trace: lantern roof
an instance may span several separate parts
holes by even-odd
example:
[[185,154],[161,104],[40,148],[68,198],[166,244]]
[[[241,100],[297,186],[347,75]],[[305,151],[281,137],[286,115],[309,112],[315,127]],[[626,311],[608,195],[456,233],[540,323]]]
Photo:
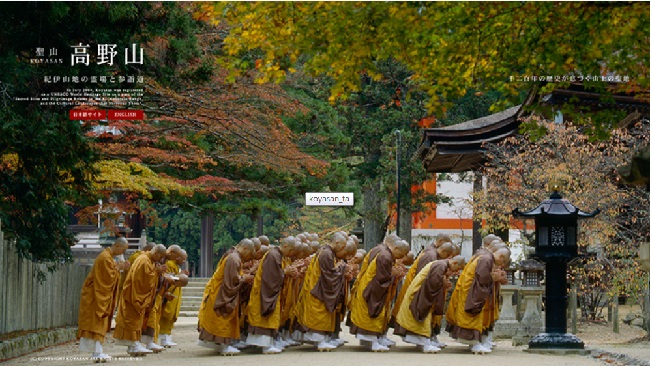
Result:
[[514,209],[512,213],[516,216],[531,217],[535,217],[548,215],[555,216],[576,216],[580,218],[591,218],[598,214],[601,210],[597,209],[591,213],[585,212],[574,206],[571,202],[566,199],[563,199],[561,195],[556,191],[550,196],[550,198],[541,202],[536,208],[523,212],[519,211],[518,208]]
[[529,270],[536,270],[540,271],[545,269],[545,265],[540,262],[533,259],[527,259],[519,262],[517,266],[518,269],[531,271]]

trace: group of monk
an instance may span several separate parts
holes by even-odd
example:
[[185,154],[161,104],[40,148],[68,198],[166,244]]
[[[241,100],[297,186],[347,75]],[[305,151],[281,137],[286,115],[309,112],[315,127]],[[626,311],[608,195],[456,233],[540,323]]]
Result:
[[124,261],[124,254],[128,247],[128,241],[123,237],[119,237],[112,246],[103,250],[96,259],[88,275],[82,288],[78,322],[78,334],[80,349],[85,352],[92,353],[91,359],[96,362],[105,362],[113,358],[104,353],[102,348],[106,335],[110,331],[114,313],[117,308],[116,324],[113,337],[118,345],[127,345],[127,353],[133,356],[140,356],[156,352],[176,345],[171,338],[172,329],[180,311],[181,288],[188,284],[188,272],[179,268],[187,259],[187,253],[177,245],[172,245],[167,248],[161,244],[148,243]]
[[[423,353],[437,353],[446,345],[437,339],[443,319],[446,315],[446,329],[455,340],[469,345],[473,353],[490,353],[495,346],[492,339],[492,329],[499,313],[499,286],[507,281],[504,269],[509,265],[511,252],[497,236],[491,235],[484,238],[483,245],[466,264],[459,245],[453,244],[449,237],[442,236],[422,250],[416,258],[408,243],[392,233],[367,253],[359,248],[358,237],[337,231],[326,244],[320,245],[318,234],[303,233],[281,239],[277,246],[272,246],[266,236],[242,240],[222,257],[214,274],[205,289],[199,315],[197,344],[218,351],[223,355],[237,355],[245,347],[261,348],[264,354],[278,354],[288,347],[303,344],[313,345],[318,351],[332,351],[346,343],[340,336],[342,321],[349,327],[349,332],[371,351],[384,352],[396,344],[387,335],[390,328],[407,343],[415,344]],[[446,311],[446,297],[452,285],[449,277],[460,274]]]
[[[260,348],[264,354],[278,354],[288,347],[304,344],[311,345],[320,351],[332,351],[346,343],[340,336],[343,321],[364,348],[376,352],[388,351],[396,343],[387,336],[389,330],[424,353],[437,353],[447,345],[438,340],[443,317],[450,336],[457,341],[469,345],[472,353],[490,353],[495,346],[492,339],[493,326],[499,315],[499,286],[507,282],[504,269],[510,264],[510,249],[496,235],[488,235],[483,240],[483,245],[466,264],[459,245],[454,244],[448,236],[440,236],[415,256],[407,242],[392,233],[368,252],[359,248],[358,237],[342,232],[335,232],[328,242],[322,245],[317,234],[305,232],[280,239],[277,245],[271,245],[267,236],[244,239],[222,256],[204,291],[198,319],[198,345],[216,350],[223,355],[238,355],[243,348]],[[92,353],[94,361],[105,361],[112,358],[101,351],[105,336],[110,329],[113,310],[117,307],[116,325],[113,334],[116,344],[125,345],[129,354],[141,356],[177,345],[171,339],[172,328],[179,312],[181,288],[188,283],[187,273],[179,268],[188,256],[178,245],[165,246],[151,243],[124,262],[121,258],[128,246],[124,237],[119,239],[98,256],[82,290],[79,320],[80,349]],[[451,276],[459,276],[447,304],[446,299],[452,286]]]

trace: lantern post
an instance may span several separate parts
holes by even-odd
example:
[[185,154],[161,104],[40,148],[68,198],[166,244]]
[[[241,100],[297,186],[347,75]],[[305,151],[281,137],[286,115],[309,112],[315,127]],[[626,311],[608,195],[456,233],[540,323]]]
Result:
[[529,351],[570,350],[584,350],[584,344],[577,336],[567,333],[567,262],[578,255],[577,236],[577,229],[578,219],[589,218],[593,217],[599,213],[599,208],[591,213],[583,212],[565,199],[555,190],[549,199],[543,201],[535,209],[522,212],[515,208],[512,212],[514,216],[535,218],[535,252],[534,256],[544,262],[546,267],[545,302],[545,333],[541,333],[533,337],[529,343]]

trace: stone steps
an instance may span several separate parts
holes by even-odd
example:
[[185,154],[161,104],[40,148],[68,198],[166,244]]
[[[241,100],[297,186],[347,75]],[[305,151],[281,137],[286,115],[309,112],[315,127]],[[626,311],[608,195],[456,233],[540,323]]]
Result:
[[210,278],[189,278],[189,282],[187,286],[183,288],[183,292],[179,317],[194,317],[198,316],[199,309],[201,305],[204,289]]

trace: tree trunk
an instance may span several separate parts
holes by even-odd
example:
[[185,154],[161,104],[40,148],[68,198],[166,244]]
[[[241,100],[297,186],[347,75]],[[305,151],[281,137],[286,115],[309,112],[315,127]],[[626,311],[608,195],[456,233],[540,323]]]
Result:
[[385,234],[382,230],[384,222],[383,219],[384,219],[387,208],[383,207],[380,195],[380,179],[374,179],[369,185],[365,185],[363,192],[364,236],[364,248],[368,251],[382,241]]
[[214,269],[213,261],[214,257],[214,242],[213,238],[214,228],[214,218],[213,214],[208,213],[203,216],[201,222],[201,232],[200,255],[200,277],[208,277],[212,276]]
[[397,234],[404,240],[411,244],[412,224],[412,212],[408,210],[404,210],[402,209],[400,214],[401,216],[400,223],[400,227]]
[[[480,232],[481,226],[481,219],[474,217],[473,223],[472,240],[472,253],[475,253],[482,245],[482,238]],[[473,179],[473,189],[472,187],[474,193],[480,192],[483,190],[482,183],[482,176],[479,172],[475,171],[473,173],[474,178]]]

